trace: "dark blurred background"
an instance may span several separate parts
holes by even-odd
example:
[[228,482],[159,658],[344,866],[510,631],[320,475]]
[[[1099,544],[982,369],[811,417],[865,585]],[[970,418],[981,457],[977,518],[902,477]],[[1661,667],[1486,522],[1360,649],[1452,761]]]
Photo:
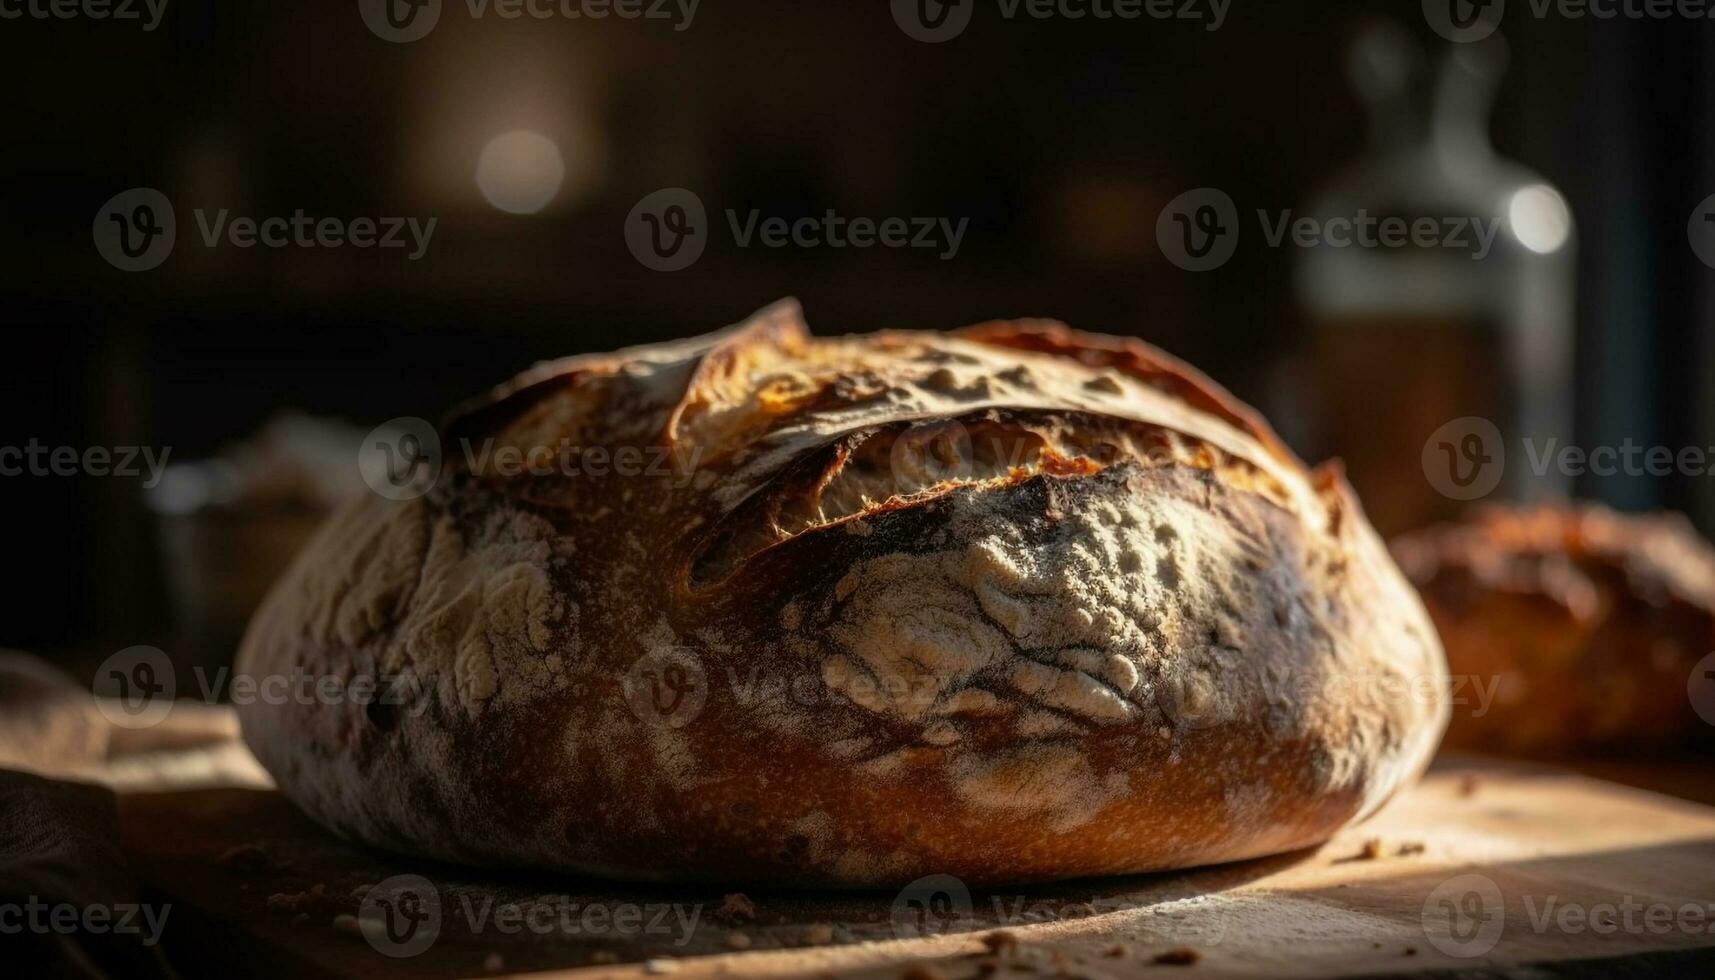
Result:
[[[1142,337],[1190,360],[1275,417],[1306,454],[1340,450],[1314,435],[1315,332],[1294,280],[1302,249],[1266,247],[1250,223],[1230,262],[1192,273],[1165,259],[1155,231],[1163,207],[1189,188],[1221,187],[1241,213],[1305,207],[1371,149],[1365,105],[1347,70],[1353,40],[1365,26],[1388,21],[1431,62],[1452,46],[1431,31],[1419,0],[1234,0],[1219,31],[1202,21],[1003,18],[983,3],[959,38],[932,45],[906,36],[887,4],[702,0],[688,29],[661,19],[473,18],[462,0],[449,0],[428,37],[391,44],[366,27],[354,1],[252,3],[170,0],[157,30],[109,20],[0,19],[8,200],[0,241],[7,382],[0,390],[5,445],[166,447],[174,463],[220,456],[288,408],[366,428],[399,415],[430,416],[538,359],[689,335],[730,323],[780,296],[798,296],[818,333],[961,325],[994,317],[1051,316],[1086,329]],[[1580,442],[1715,447],[1714,274],[1687,243],[1687,220],[1715,187],[1715,29],[1706,21],[1537,17],[1516,0],[1501,29],[1511,58],[1486,125],[1497,150],[1559,189],[1576,223],[1576,249],[1566,246],[1575,329],[1574,417]],[[172,645],[185,628],[168,525],[134,478],[0,477],[13,553],[0,644],[92,658],[135,643]],[[725,208],[765,215],[946,216],[970,225],[953,260],[922,249],[740,248],[725,230]],[[427,254],[411,262],[402,249],[202,248],[193,208],[242,215],[437,217]],[[157,188],[177,206],[178,247],[160,268],[132,273],[112,267],[92,245],[91,220],[112,196],[135,186]],[[634,204],[667,186],[695,190],[717,227],[700,262],[671,274],[644,266],[621,231]],[[565,170],[542,209],[515,215],[492,204],[474,175],[491,139],[522,128],[551,141]],[[1673,507],[1715,531],[1712,477],[1576,479],[1576,492],[1631,508]],[[235,537],[201,543],[240,565],[257,541]],[[499,180],[538,180],[526,159]]]

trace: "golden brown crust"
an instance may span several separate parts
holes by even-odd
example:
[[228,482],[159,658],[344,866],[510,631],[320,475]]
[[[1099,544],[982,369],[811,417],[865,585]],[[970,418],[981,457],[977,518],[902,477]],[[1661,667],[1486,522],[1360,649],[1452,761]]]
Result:
[[1440,525],[1394,540],[1393,552],[1421,592],[1443,638],[1455,681],[1471,695],[1455,708],[1449,744],[1536,755],[1596,750],[1637,752],[1692,745],[1710,735],[1687,695],[1691,668],[1715,649],[1715,553],[1680,514],[1626,515],[1592,504],[1477,508],[1461,522]]
[[[1144,346],[1036,323],[818,340],[788,302],[710,338],[546,365],[461,411],[446,428],[448,463],[437,487],[418,501],[368,501],[325,531],[256,617],[243,648],[241,670],[408,678],[404,706],[260,704],[245,710],[246,737],[286,791],[324,824],[381,846],[474,862],[552,867],[634,878],[862,887],[951,872],[973,883],[1144,871],[1249,857],[1312,844],[1377,806],[1424,765],[1445,721],[1444,664],[1428,620],[1336,473],[1309,474],[1251,411],[1188,368]],[[503,459],[562,444],[658,454],[664,470],[510,474]]]
[[1039,321],[995,321],[962,329],[959,334],[985,343],[1068,356],[1091,368],[1114,368],[1187,403],[1194,408],[1217,416],[1252,436],[1280,460],[1296,463],[1292,453],[1277,438],[1260,415],[1196,368],[1138,340],[1085,333],[1055,322]]

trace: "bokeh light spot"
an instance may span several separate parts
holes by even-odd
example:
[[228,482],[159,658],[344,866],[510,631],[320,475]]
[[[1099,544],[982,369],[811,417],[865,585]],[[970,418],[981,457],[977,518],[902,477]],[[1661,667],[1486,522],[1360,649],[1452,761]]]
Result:
[[532,214],[540,211],[552,201],[558,192],[566,173],[564,161],[557,145],[541,133],[529,130],[515,130],[495,137],[482,149],[476,169],[476,182],[484,198],[499,210],[515,214]]

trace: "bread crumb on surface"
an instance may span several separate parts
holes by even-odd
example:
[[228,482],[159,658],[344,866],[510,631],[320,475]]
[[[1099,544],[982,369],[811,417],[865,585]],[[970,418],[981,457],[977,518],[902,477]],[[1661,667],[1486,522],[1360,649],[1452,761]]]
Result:
[[1359,860],[1378,860],[1384,855],[1384,845],[1379,837],[1366,840],[1358,856]]
[[803,942],[818,945],[831,943],[834,938],[833,926],[823,923],[818,923],[807,926],[802,935]]
[[1122,958],[1126,956],[1128,952],[1127,948],[1122,944],[1116,944],[1109,947],[1104,951],[1103,955],[1110,958]]
[[756,914],[755,903],[747,896],[743,892],[724,895],[721,906],[714,912],[714,917],[723,924],[734,925],[754,921]]
[[982,938],[983,944],[990,950],[997,953],[1015,950],[1019,943],[1019,935],[1012,930],[1002,929],[987,933]]
[[1405,857],[1423,854],[1426,850],[1426,844],[1417,841],[1401,843],[1396,851],[1396,856]]
[[1469,798],[1476,794],[1480,782],[1477,776],[1473,774],[1466,774],[1462,776],[1458,785],[1458,795],[1464,798]]
[[343,903],[327,894],[326,885],[318,883],[306,891],[292,892],[278,892],[269,895],[266,900],[266,908],[271,914],[291,914],[296,913],[305,915],[330,916],[343,908]]
[[752,944],[752,939],[747,933],[734,931],[728,934],[725,939],[725,944],[730,948],[737,950],[749,949]]
[[1196,950],[1189,947],[1180,947],[1158,954],[1153,958],[1152,962],[1159,965],[1178,965],[1187,966],[1195,964],[1202,958],[1202,954]]
[[656,958],[645,961],[644,968],[644,973],[657,975],[675,972],[680,968],[677,961],[667,958]]

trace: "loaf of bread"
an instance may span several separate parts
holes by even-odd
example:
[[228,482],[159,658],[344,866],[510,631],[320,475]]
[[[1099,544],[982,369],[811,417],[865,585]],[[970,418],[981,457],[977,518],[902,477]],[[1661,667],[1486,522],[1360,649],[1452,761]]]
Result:
[[1430,622],[1336,469],[1306,470],[1254,414],[1196,371],[1145,345],[1035,321],[824,339],[811,337],[789,300],[710,337],[540,365],[458,411],[439,430],[443,461],[432,490],[406,500],[370,499],[334,518],[273,592],[248,629],[238,670],[252,676],[335,678],[324,698],[259,698],[241,708],[246,739],[286,793],[328,828],[387,849],[466,862],[584,872],[621,878],[803,886],[884,886],[944,872],[973,884],[1137,872],[1248,858],[1312,845],[1376,808],[1424,767],[1446,725],[1445,662]]
[[[1465,519],[1396,538],[1392,547],[1404,570],[1420,589],[1446,647],[1453,680],[1453,717],[1447,744],[1524,755],[1655,752],[1690,747],[1715,732],[1715,678],[1693,675],[1698,664],[1715,670],[1715,552],[1680,514],[1624,515],[1590,503],[1519,508],[1491,506],[1474,509]],[[1707,701],[1708,721],[1697,711]]]

